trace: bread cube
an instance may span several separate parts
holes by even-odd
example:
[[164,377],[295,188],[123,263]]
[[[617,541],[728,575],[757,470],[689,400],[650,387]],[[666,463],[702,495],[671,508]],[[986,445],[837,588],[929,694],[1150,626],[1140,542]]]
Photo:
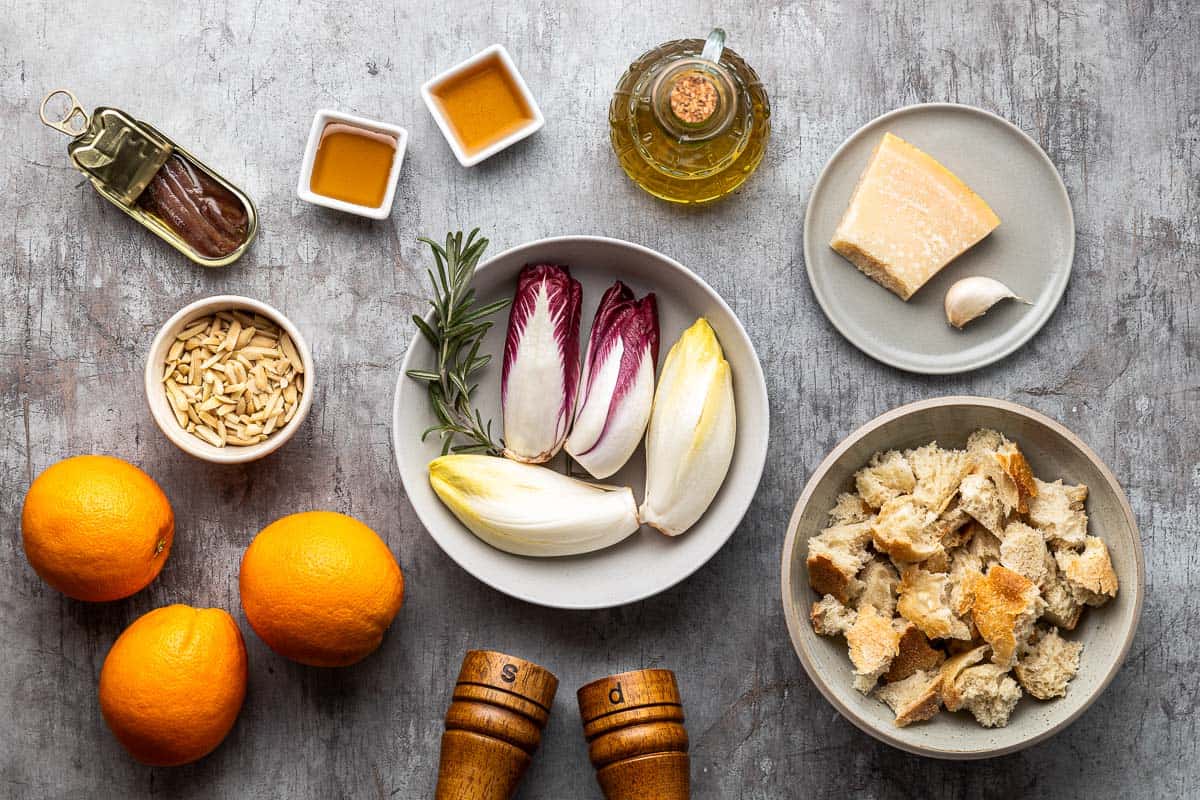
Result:
[[936,518],[935,513],[916,501],[910,494],[889,499],[883,504],[871,527],[873,540],[876,548],[892,557],[896,562],[909,563],[923,561],[941,550],[940,538],[929,528]]
[[911,466],[899,451],[889,451],[885,453],[876,453],[866,467],[858,471],[855,475],[856,486],[861,497],[870,507],[877,509],[894,497],[912,492],[916,482]]
[[904,727],[915,722],[927,720],[937,714],[941,705],[941,682],[936,674],[923,671],[918,671],[901,680],[890,682],[876,691],[876,696],[892,709],[896,717],[895,722],[898,727]]
[[1087,535],[1083,551],[1078,553],[1071,550],[1056,550],[1055,555],[1058,568],[1072,589],[1077,600],[1091,606],[1099,606],[1116,596],[1118,589],[1118,580],[1112,565],[1108,550],[1102,539]]
[[863,585],[855,576],[872,556],[866,547],[871,539],[871,527],[869,522],[827,528],[818,535],[809,539],[807,563],[810,584],[819,595],[831,594],[844,604],[848,604],[861,592]]
[[902,570],[897,608],[901,616],[915,625],[930,639],[968,639],[972,636],[966,623],[955,614],[950,606],[950,580],[947,574],[929,572],[913,564]]
[[1040,629],[1038,636],[1029,649],[1018,661],[1013,670],[1021,686],[1033,697],[1044,700],[1066,695],[1068,682],[1077,674],[1083,644],[1063,639],[1055,628]]
[[887,671],[898,652],[900,635],[889,617],[882,616],[871,605],[864,605],[858,612],[856,620],[846,633],[850,659],[854,666],[854,688],[867,695],[874,687],[879,677]]

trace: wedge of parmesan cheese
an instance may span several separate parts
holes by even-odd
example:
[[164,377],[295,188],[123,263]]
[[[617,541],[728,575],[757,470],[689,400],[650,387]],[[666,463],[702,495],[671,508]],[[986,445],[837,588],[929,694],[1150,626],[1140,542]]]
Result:
[[854,191],[848,207],[830,243],[832,248],[876,281],[906,301],[935,274],[994,230],[1001,222],[991,208],[961,180],[932,157],[897,136],[887,133],[876,147]]

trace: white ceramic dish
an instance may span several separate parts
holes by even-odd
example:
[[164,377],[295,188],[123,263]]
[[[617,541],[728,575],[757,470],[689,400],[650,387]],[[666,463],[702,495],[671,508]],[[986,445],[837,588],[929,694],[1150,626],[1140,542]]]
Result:
[[[682,581],[708,561],[732,535],[752,501],[763,470],[768,442],[769,410],[763,374],[754,348],[734,313],[708,285],[677,262],[647,248],[623,241],[598,237],[576,236],[541,240],[508,250],[479,266],[475,281],[480,303],[512,297],[520,269],[526,264],[548,262],[567,265],[583,288],[581,343],[585,347],[592,319],[603,291],[619,278],[641,296],[649,290],[657,293],[661,335],[659,370],[671,345],[698,316],[705,316],[714,328],[732,369],[737,416],[737,436],[732,464],[723,487],[699,523],[679,537],[669,538],[647,527],[611,548],[578,556],[542,558],[516,556],[493,548],[474,536],[442,505],[428,483],[427,463],[441,452],[435,436],[422,443],[421,434],[433,421],[425,386],[405,376],[409,368],[428,368],[434,356],[426,340],[414,332],[398,380],[394,404],[393,443],[405,492],[430,535],[453,560],[477,578],[504,593],[535,604],[568,609],[608,608],[647,598]],[[474,398],[485,419],[492,418],[495,431],[501,426],[499,396],[500,362],[509,314],[499,313],[482,349],[495,357],[483,372]],[[603,483],[631,486],[640,503],[644,485],[644,450],[641,445],[625,467]],[[551,463],[559,468],[563,455]]]
[[[1050,737],[1078,719],[1112,681],[1128,653],[1140,617],[1145,579],[1142,551],[1137,527],[1124,493],[1110,470],[1081,440],[1057,422],[1015,403],[978,397],[945,397],[906,405],[883,414],[846,437],[815,470],[796,505],[788,527],[782,555],[782,590],[785,615],[791,640],[807,672],[818,689],[850,722],[877,739],[912,753],[948,759],[986,758],[1014,752]],[[1069,685],[1066,697],[1045,701],[1022,697],[1006,728],[984,729],[967,712],[941,712],[930,720],[900,729],[886,705],[853,689],[851,667],[844,638],[817,636],[809,621],[810,606],[818,598],[807,582],[807,540],[827,524],[827,514],[838,493],[853,488],[853,475],[876,451],[920,446],[936,439],[942,446],[963,446],[969,433],[981,427],[997,429],[1018,444],[1039,478],[1088,485],[1089,532],[1105,540],[1120,584],[1117,597],[1101,608],[1086,608],[1076,629],[1062,635],[1084,644],[1078,673]],[[1093,717],[1092,724],[1105,725],[1104,717]]]
[[[545,124],[544,118],[534,97],[515,63],[502,45],[496,43],[457,65],[439,74],[422,85],[421,94],[427,107],[460,164],[465,167],[473,166],[540,130]],[[435,95],[436,90],[443,82],[460,75],[493,56],[498,58],[513,80],[524,101],[534,115],[530,122],[507,136],[480,150],[470,153],[465,150]]]
[[[996,115],[974,107],[933,102],[899,109],[873,120],[850,136],[831,158],[818,179],[809,198],[804,223],[804,258],[813,292],[828,319],[852,344],[879,361],[911,372],[945,374],[972,370],[1002,359],[1030,340],[1053,314],[1065,291],[1073,263],[1075,229],[1071,203],[1059,174],[1045,153],[1023,131]],[[828,246],[875,144],[889,131],[927,152],[960,177],[988,203],[1001,219],[1001,225],[980,243],[942,270],[906,303],[870,279]],[[975,274],[997,278],[1034,305],[1004,302],[960,331],[947,324],[943,308],[945,291],[956,281]]]
[[[316,376],[311,352],[306,341],[294,324],[276,309],[265,303],[246,297],[231,295],[221,295],[203,299],[185,306],[164,323],[152,343],[148,354],[144,375],[145,392],[151,414],[158,426],[171,442],[188,454],[212,463],[229,464],[243,463],[259,459],[277,450],[293,437],[302,425],[311,407],[316,385]],[[304,365],[304,388],[297,411],[292,420],[263,441],[255,445],[218,448],[181,429],[172,411],[161,380],[168,351],[175,337],[190,321],[216,312],[231,309],[248,310],[270,319],[290,336]]]
[[[297,186],[297,197],[309,203],[373,219],[384,219],[389,216],[393,205],[398,178],[405,154],[408,135],[405,128],[323,108],[316,113],[308,137]],[[379,207],[362,206],[322,195],[311,190],[311,180],[316,155],[324,129],[330,122],[339,122],[390,136],[396,140],[396,148],[383,201]]]

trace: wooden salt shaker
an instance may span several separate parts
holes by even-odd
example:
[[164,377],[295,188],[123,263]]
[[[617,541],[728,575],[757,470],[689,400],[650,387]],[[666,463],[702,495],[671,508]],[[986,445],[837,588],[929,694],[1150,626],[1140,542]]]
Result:
[[464,658],[446,717],[435,800],[507,800],[512,797],[537,748],[555,696],[558,680],[552,673],[534,663],[493,651],[471,650]]
[[607,800],[684,800],[690,797],[690,777],[687,735],[680,695],[673,673],[668,670],[648,669],[614,675],[588,684],[578,690],[577,697],[592,764],[596,768],[598,781]]

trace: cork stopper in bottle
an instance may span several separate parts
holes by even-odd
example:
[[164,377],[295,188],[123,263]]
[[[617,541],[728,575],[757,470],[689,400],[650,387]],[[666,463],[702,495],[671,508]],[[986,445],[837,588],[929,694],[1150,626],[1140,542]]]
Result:
[[717,108],[719,95],[711,77],[700,72],[689,72],[676,80],[670,91],[669,102],[672,113],[682,122],[688,125],[701,125],[711,118]]

